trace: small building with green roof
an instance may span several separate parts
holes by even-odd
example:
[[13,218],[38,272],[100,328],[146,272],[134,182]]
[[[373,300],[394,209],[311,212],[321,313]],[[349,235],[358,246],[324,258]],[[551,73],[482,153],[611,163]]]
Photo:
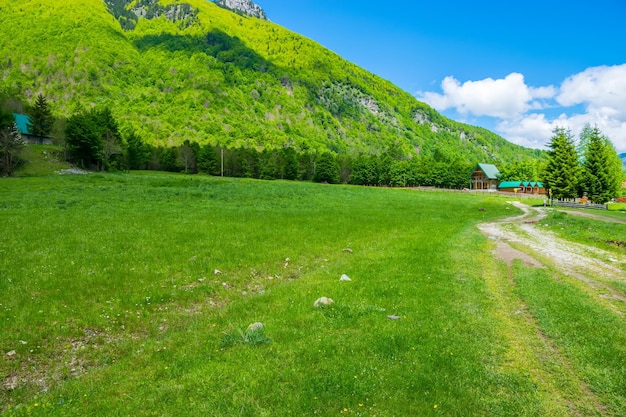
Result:
[[13,113],[14,118],[18,129],[24,141],[29,144],[52,144],[51,137],[47,136],[39,136],[33,135],[30,131],[30,127],[31,125],[29,116],[25,114]]
[[474,168],[469,178],[470,182],[470,189],[475,190],[491,190],[496,191],[498,184],[498,177],[500,173],[496,165],[480,163]]
[[519,181],[502,181],[498,186],[498,191],[505,192],[513,192],[529,194],[546,194],[545,185],[541,182]]
[[498,186],[498,191],[507,192],[518,192],[522,189],[525,188],[524,182],[522,181],[502,181]]

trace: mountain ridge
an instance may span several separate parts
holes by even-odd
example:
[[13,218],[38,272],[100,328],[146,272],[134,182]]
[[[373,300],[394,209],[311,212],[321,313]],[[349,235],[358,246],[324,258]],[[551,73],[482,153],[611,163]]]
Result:
[[93,0],[61,1],[26,1],[18,5],[2,0],[0,24],[9,29],[2,36],[4,61],[0,60],[0,87],[7,96],[18,96],[29,102],[39,93],[47,95],[56,115],[67,117],[78,109],[102,105],[110,106],[122,125],[135,130],[148,143],[170,145],[189,140],[226,146],[254,147],[258,149],[290,146],[299,150],[310,149],[340,153],[394,153],[400,156],[445,154],[449,158],[457,157],[474,161],[504,161],[537,156],[540,152],[515,145],[487,130],[449,120],[391,83],[358,67],[312,41],[265,20],[236,14],[203,0],[134,2],[135,8],[142,6],[143,14],[134,21],[128,9],[119,2]]

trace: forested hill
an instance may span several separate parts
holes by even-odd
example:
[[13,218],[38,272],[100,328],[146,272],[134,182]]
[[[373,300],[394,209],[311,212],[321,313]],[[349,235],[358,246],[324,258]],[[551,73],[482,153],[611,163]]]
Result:
[[124,130],[131,128],[149,144],[176,145],[186,140],[232,147],[275,148],[289,146],[298,151],[330,151],[338,153],[391,153],[398,157],[416,154],[441,156],[469,161],[495,162],[535,156],[538,152],[517,146],[486,130],[451,121],[392,84],[354,65],[313,41],[266,20],[235,13],[206,0],[135,0],[0,0],[0,88],[3,96],[31,103],[39,93],[44,93],[57,117],[68,117],[78,111],[96,106],[108,106]]

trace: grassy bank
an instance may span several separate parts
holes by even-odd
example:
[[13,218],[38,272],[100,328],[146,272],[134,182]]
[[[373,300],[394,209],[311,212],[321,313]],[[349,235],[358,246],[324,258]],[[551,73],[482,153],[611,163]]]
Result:
[[[626,220],[624,216],[616,213],[604,212],[598,213],[599,219],[578,216],[554,209],[547,218],[541,221],[541,226],[568,240],[598,247],[611,252],[622,253],[626,253],[626,224],[613,222],[609,221],[613,219]],[[604,216],[608,221],[601,220]]]
[[[296,415],[514,415],[624,415],[624,393],[615,388],[609,395],[597,395],[592,373],[605,373],[601,382],[619,385],[624,372],[605,369],[626,357],[617,345],[610,350],[611,360],[597,361],[590,372],[583,358],[567,350],[570,342],[598,346],[601,336],[577,340],[563,336],[548,319],[565,313],[557,309],[538,314],[545,300],[535,300],[537,291],[542,292],[546,281],[528,281],[518,290],[510,282],[512,272],[489,256],[492,244],[474,228],[477,222],[515,214],[504,199],[483,196],[282,182],[271,182],[147,173],[4,179],[0,182],[0,378],[0,411],[7,415],[216,415]],[[603,314],[603,333],[623,324],[622,318],[591,304]],[[246,337],[249,323],[263,322],[263,337]],[[315,299],[330,296],[336,303],[320,310],[313,307]],[[515,314],[527,299],[537,316]],[[567,294],[576,302],[587,302],[582,294]],[[541,342],[554,343],[554,349],[541,348]],[[345,273],[353,280],[338,280]],[[546,339],[536,338],[544,330]]]
[[21,157],[24,162],[20,165],[15,173],[16,177],[28,177],[50,175],[57,171],[67,169],[71,167],[65,160],[64,150],[62,146],[54,145],[40,145],[30,144],[25,146]]

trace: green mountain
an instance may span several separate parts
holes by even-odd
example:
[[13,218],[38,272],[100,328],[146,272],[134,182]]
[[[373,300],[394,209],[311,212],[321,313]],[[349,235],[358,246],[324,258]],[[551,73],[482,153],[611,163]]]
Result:
[[133,129],[146,142],[155,145],[178,145],[188,140],[202,144],[263,149],[292,147],[297,151],[331,151],[337,153],[391,154],[396,157],[411,155],[443,155],[468,161],[499,162],[537,156],[540,152],[513,145],[490,131],[449,120],[389,82],[360,68],[314,42],[269,21],[228,10],[206,0],[106,0],[0,0],[0,93],[7,99],[32,103],[38,94],[44,94],[57,117],[68,117],[80,110],[107,105],[123,129]]

